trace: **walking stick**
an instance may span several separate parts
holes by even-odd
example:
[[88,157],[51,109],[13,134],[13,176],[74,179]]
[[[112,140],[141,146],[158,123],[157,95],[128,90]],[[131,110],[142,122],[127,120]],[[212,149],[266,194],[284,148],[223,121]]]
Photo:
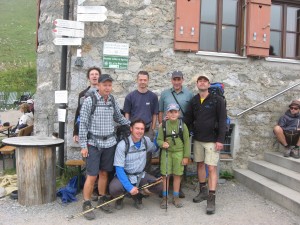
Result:
[[166,211],[167,213],[168,203],[168,149],[166,149]]
[[[121,199],[130,194],[128,191],[127,193],[126,193],[115,198],[100,205],[96,206],[92,208],[82,212],[75,215],[67,216],[68,220],[73,219],[74,219],[83,215],[98,208],[102,207],[108,204],[117,200]],[[162,178],[158,178],[158,179],[151,183],[148,183],[138,188],[138,190],[141,190],[146,189],[150,187],[154,186],[162,182]]]

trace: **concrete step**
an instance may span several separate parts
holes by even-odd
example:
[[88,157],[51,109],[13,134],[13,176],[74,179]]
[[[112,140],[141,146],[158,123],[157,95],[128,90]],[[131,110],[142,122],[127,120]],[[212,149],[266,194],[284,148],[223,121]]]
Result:
[[252,171],[243,169],[235,169],[234,172],[235,177],[238,181],[259,194],[268,199],[278,204],[299,215],[300,215],[300,193],[294,190],[260,175]]
[[280,166],[294,171],[300,173],[300,159],[295,159],[291,157],[285,158],[287,157],[283,157],[283,153],[277,152],[266,152],[264,155],[264,159],[269,162]]
[[294,190],[300,192],[300,173],[284,168],[266,161],[258,160],[251,160],[253,161],[249,161],[248,168],[250,170],[268,178]]

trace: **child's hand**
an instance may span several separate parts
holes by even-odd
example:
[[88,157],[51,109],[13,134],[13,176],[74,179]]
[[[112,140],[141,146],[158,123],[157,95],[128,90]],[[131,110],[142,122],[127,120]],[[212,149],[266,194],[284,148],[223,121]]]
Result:
[[169,146],[168,142],[163,142],[162,148],[163,147],[165,149],[169,148]]
[[182,161],[182,165],[187,165],[188,163],[188,158],[183,158]]

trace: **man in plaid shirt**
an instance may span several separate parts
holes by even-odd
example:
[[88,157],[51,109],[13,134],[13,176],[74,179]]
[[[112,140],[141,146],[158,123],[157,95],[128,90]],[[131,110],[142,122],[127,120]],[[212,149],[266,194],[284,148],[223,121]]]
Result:
[[[112,90],[112,82],[113,80],[109,74],[104,74],[100,76],[98,84],[98,92],[95,92],[95,96],[92,96],[85,99],[80,112],[80,120],[79,137],[81,148],[81,153],[83,157],[86,157],[86,171],[87,175],[83,191],[83,196],[84,200],[83,205],[83,212],[93,207],[92,206],[90,201],[97,175],[99,175],[98,188],[99,196],[98,201],[98,205],[102,204],[108,200],[109,200],[105,194],[108,180],[108,172],[113,171],[113,163],[116,143],[117,143],[114,131],[114,121],[122,125],[128,125],[131,123],[122,115],[119,107],[113,96],[110,94]],[[96,218],[94,212],[91,211],[83,215],[89,220]],[[112,209],[109,205],[105,205],[99,208],[108,213],[112,213]],[[97,99],[95,109],[93,113],[93,97]]]

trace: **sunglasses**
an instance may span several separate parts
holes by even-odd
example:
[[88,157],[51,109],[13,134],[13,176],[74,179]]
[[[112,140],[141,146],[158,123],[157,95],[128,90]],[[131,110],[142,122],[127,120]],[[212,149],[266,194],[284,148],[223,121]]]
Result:
[[295,107],[289,107],[290,110],[299,110],[299,108]]

